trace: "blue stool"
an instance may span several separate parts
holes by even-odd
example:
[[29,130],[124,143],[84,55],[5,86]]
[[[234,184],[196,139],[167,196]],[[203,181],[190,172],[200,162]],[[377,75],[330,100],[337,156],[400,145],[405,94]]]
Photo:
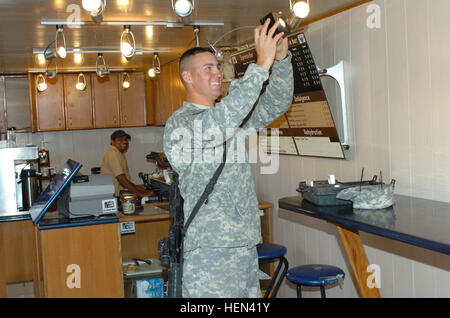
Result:
[[337,283],[345,278],[345,273],[339,268],[334,266],[317,264],[313,264],[309,265],[298,266],[293,268],[288,271],[286,278],[297,285],[297,297],[302,299],[301,288],[302,285],[309,286],[320,286],[321,294],[322,298],[326,298],[325,289],[325,285],[332,285]]
[[286,275],[288,268],[288,261],[284,256],[287,250],[284,246],[276,244],[267,243],[257,244],[258,259],[261,261],[266,261],[278,259],[280,260],[278,265],[271,280],[267,289],[264,295],[264,298],[268,298],[276,281],[280,271],[282,265],[284,264],[284,268],[272,293],[271,298],[275,298],[277,294],[279,288],[282,282]]

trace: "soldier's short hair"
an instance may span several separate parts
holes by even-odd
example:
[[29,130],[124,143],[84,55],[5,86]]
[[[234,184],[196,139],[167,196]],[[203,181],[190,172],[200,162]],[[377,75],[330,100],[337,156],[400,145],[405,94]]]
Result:
[[214,54],[214,52],[211,48],[205,47],[193,47],[184,52],[180,58],[179,69],[179,75],[182,82],[183,82],[182,75],[182,73],[186,67],[186,62],[189,58],[198,54],[208,52]]

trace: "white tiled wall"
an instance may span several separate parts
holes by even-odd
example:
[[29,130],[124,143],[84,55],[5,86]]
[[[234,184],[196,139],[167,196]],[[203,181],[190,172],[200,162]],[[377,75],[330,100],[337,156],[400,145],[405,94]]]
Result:
[[[83,164],[81,172],[85,174],[91,174],[91,167],[100,167],[104,154],[110,145],[110,136],[116,129],[97,129],[95,130],[86,130],[36,133],[32,134],[18,134],[17,140],[18,145],[24,145],[30,143],[40,146],[42,140],[48,142],[47,146],[49,150],[51,165],[57,168],[62,166],[68,159],[73,159]],[[149,173],[154,171],[155,165],[146,161],[146,155],[153,151],[158,152],[163,150],[162,145],[163,127],[138,127],[136,128],[122,128],[132,137],[129,150],[126,154],[131,176],[133,182],[142,184],[142,182],[138,177],[139,172]]]
[[[347,99],[351,117],[352,150],[348,160],[341,160],[280,156],[280,171],[275,175],[260,175],[258,166],[253,167],[259,197],[277,206],[278,198],[295,195],[299,181],[327,179],[327,175],[333,173],[338,180],[349,181],[358,180],[363,166],[366,178],[383,171],[384,180],[397,179],[396,193],[442,201],[450,202],[450,106],[450,0],[380,0],[363,5],[310,25],[306,32],[315,60],[320,67],[328,67],[344,59],[346,69]],[[450,297],[450,256],[367,234],[360,233],[369,261],[381,266],[381,297]],[[325,263],[340,266],[347,274],[343,288],[336,287],[327,292],[328,297],[359,297],[349,271],[349,265],[343,256],[343,249],[334,226],[322,221],[274,208],[274,239],[288,248],[287,256],[291,266],[309,263]],[[379,5],[381,15],[381,29],[368,29],[366,22],[369,15],[366,10],[369,4]],[[279,297],[295,297],[295,290],[292,285],[284,283],[279,293]],[[305,296],[320,297],[319,292],[309,292]],[[327,92],[330,102],[339,98]]]

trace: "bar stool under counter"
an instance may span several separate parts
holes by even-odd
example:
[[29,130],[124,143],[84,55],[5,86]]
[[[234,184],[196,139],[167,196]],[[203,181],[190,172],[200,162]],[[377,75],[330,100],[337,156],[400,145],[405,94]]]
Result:
[[328,265],[316,264],[309,264],[295,267],[288,270],[286,277],[288,280],[297,285],[297,297],[302,298],[301,286],[320,286],[321,294],[322,298],[326,298],[325,286],[332,285],[342,282],[345,277],[344,271],[337,267]]
[[[287,250],[284,246],[278,244],[266,243],[262,243],[257,245],[258,258],[260,262],[271,261],[279,259],[279,263],[272,277],[268,287],[264,295],[264,298],[271,298],[275,298],[277,294],[279,288],[286,275],[288,268],[288,261],[284,256]],[[280,273],[281,267],[284,265],[283,271]],[[272,288],[273,290],[271,295]]]

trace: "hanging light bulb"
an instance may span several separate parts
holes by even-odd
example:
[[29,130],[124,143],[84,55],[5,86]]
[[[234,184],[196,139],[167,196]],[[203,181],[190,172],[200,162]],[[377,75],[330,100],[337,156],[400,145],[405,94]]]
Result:
[[86,86],[87,86],[86,79],[83,73],[80,73],[78,76],[77,84],[76,85],[76,89],[81,91],[85,90]]
[[123,72],[125,73],[122,73],[122,84],[123,88],[127,89],[128,88],[130,87],[130,78],[127,72]]
[[99,77],[104,77],[104,76],[109,74],[109,69],[104,58],[102,53],[98,53],[98,56],[96,62],[96,72]]
[[63,59],[65,58],[67,53],[66,49],[66,45],[65,38],[63,31],[63,26],[58,24],[57,29],[55,42],[56,50],[57,54]]
[[129,60],[134,56],[135,52],[135,39],[133,34],[130,29],[130,25],[126,25],[124,26],[124,30],[122,33],[120,41],[120,48],[123,56],[128,60]]
[[36,86],[39,92],[42,92],[46,90],[47,88],[47,86],[45,78],[42,74],[39,74],[36,78]]
[[102,22],[102,14],[106,7],[106,0],[82,0],[82,5],[83,7],[91,17],[95,23],[99,23]]
[[46,61],[45,56],[44,54],[38,54],[37,57],[38,63],[41,64],[45,64]]
[[309,0],[299,0],[301,1],[296,1],[292,6],[292,1],[291,4],[291,9],[296,17],[301,18],[305,18],[309,15],[310,11],[310,7]]
[[82,5],[85,10],[89,12],[93,12],[97,11],[101,9],[102,1],[100,0],[82,0]]
[[152,68],[149,69],[148,74],[152,78],[160,75],[161,73],[160,66],[160,62],[158,52],[155,52],[153,57],[153,61]]
[[175,5],[173,1],[173,0],[172,1],[172,7],[175,13],[179,16],[183,18],[189,16],[192,12],[194,7],[195,1],[191,2],[188,0],[176,0]]

